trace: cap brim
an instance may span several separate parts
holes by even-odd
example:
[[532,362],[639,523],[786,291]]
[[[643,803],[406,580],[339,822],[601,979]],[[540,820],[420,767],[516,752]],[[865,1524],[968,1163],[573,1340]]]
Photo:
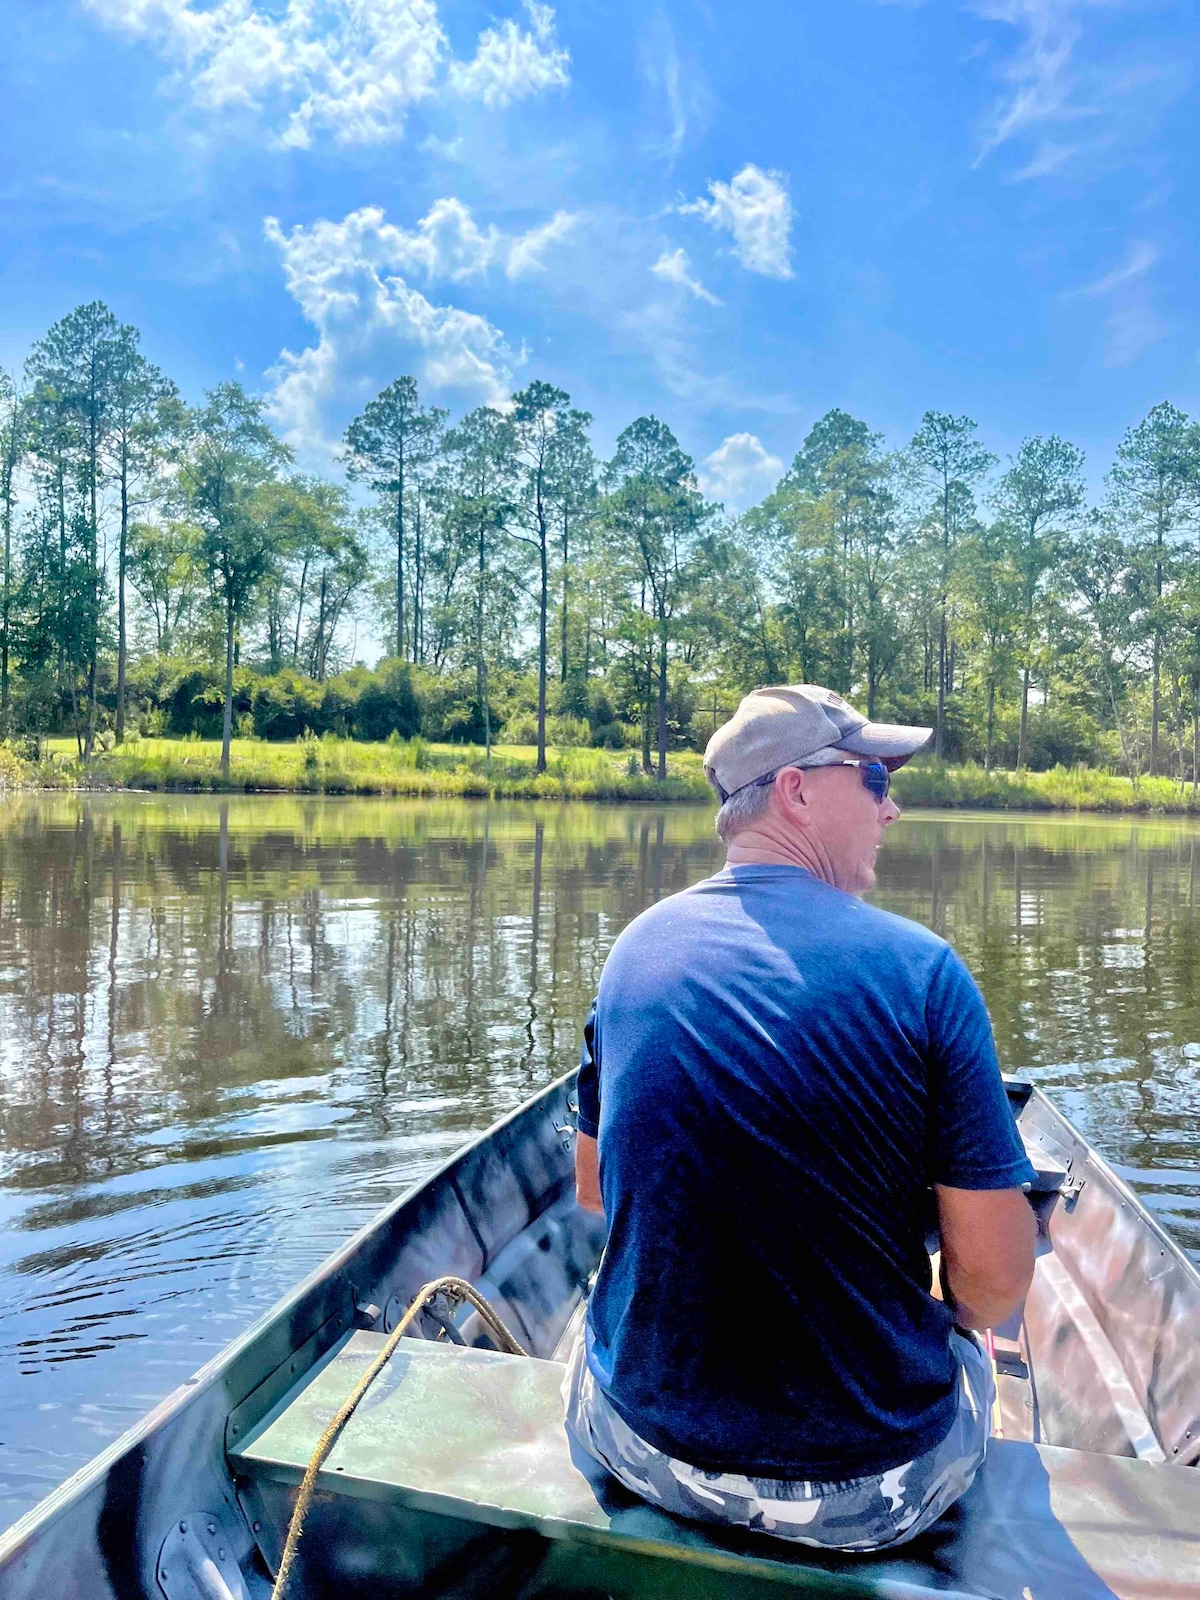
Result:
[[882,760],[893,770],[905,762],[927,744],[933,733],[933,728],[867,722],[837,743],[837,748]]

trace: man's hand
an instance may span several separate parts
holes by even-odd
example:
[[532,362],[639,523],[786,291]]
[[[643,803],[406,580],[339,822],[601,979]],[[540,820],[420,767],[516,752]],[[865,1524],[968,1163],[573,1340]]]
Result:
[[600,1190],[597,1141],[582,1132],[576,1132],[575,1168],[577,1203],[584,1209],[602,1216],[604,1211]]
[[959,1325],[978,1330],[996,1327],[1022,1305],[1034,1271],[1036,1219],[1023,1190],[969,1190],[936,1186],[941,1238],[941,1278],[945,1297]]

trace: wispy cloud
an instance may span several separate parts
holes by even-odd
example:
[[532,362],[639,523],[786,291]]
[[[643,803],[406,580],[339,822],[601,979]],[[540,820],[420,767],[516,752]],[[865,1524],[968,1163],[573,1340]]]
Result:
[[475,99],[498,108],[568,82],[569,55],[554,40],[554,10],[536,0],[525,0],[530,28],[523,30],[511,19],[483,32],[471,61],[453,60],[434,0],[288,0],[283,8],[247,0],[221,0],[206,6],[195,0],[84,0],[84,5],[104,26],[143,40],[175,68],[175,85],[204,110],[241,107],[271,116],[275,143],[285,147],[308,148],[317,132],[328,132],[340,145],[369,144],[401,137],[410,108],[442,92]]
[[723,502],[729,509],[738,511],[762,497],[774,486],[783,470],[783,460],[769,453],[755,434],[740,432],[728,436],[703,462],[699,474],[699,482],[705,493]]
[[695,62],[682,60],[675,31],[664,11],[660,9],[653,12],[639,42],[639,68],[654,102],[650,117],[656,131],[647,141],[646,148],[672,165],[681,153],[690,132],[708,120],[712,99],[706,80]]
[[681,214],[696,214],[711,225],[734,236],[734,255],[746,269],[773,278],[788,279],[793,276],[791,264],[791,232],[793,213],[784,175],[776,171],[764,171],[753,164],[747,164],[728,183],[718,180],[708,184],[710,199],[702,198],[678,208]]
[[1133,364],[1149,349],[1163,340],[1169,332],[1168,326],[1147,303],[1137,303],[1123,307],[1115,307],[1109,314],[1106,325],[1105,365],[1111,368],[1123,368]]
[[650,270],[664,280],[683,289],[698,299],[718,307],[721,303],[718,297],[709,291],[693,274],[689,258],[683,247],[672,251],[665,251],[653,265]]
[[1015,177],[1025,179],[1056,176],[1083,159],[1111,148],[1129,133],[1130,118],[1147,107],[1147,91],[1162,90],[1166,71],[1163,63],[1131,63],[1126,40],[1109,46],[1098,33],[1103,16],[1113,17],[1128,9],[1127,0],[974,0],[972,11],[983,20],[1015,29],[1015,46],[995,75],[1003,88],[984,121],[975,162],[977,166],[1006,144],[1028,152]]
[[457,283],[483,276],[492,267],[514,278],[542,269],[544,251],[566,234],[573,220],[561,212],[545,225],[521,235],[508,235],[492,226],[480,229],[468,208],[455,198],[438,201],[411,231],[389,224],[381,208],[363,207],[338,221],[324,220],[285,232],[276,218],[265,219],[265,236],[280,252],[287,289],[319,336],[317,343],[298,353],[284,350],[273,372],[272,413],[285,435],[309,459],[328,452],[327,420],[341,402],[360,403],[364,389],[385,382],[399,365],[418,368],[427,384],[493,403],[502,401],[511,387],[513,355],[501,330],[481,315],[450,304],[437,304],[408,280],[415,275]]
[[673,399],[698,412],[749,412],[791,416],[799,409],[795,395],[766,389],[758,372],[749,378],[726,367],[713,367],[711,341],[698,336],[687,303],[679,296],[657,295],[641,305],[633,305],[631,296],[611,310],[611,325],[618,338],[632,340],[651,363],[659,382]]
[[1069,292],[1067,299],[1087,298],[1108,300],[1109,307],[1105,322],[1105,365],[1111,368],[1121,368],[1131,365],[1170,331],[1151,304],[1147,278],[1159,258],[1159,248],[1147,241],[1132,241],[1124,260],[1101,276]]
[[[1009,140],[1032,133],[1044,134],[1045,128],[1088,113],[1072,108],[1072,96],[1075,89],[1074,56],[1081,32],[1076,0],[980,0],[976,12],[986,20],[1008,24],[1020,32],[1018,46],[1001,73],[1007,90],[993,109],[978,158],[980,160]],[[1063,157],[1071,153],[1071,146],[1059,146]]]
[[1145,277],[1159,259],[1159,249],[1148,241],[1133,241],[1130,246],[1126,258],[1122,263],[1094,281],[1079,287],[1074,294],[1086,296],[1105,296]]

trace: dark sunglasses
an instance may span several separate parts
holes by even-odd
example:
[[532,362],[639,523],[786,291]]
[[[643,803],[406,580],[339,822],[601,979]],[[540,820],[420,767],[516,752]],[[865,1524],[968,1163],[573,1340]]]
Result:
[[846,760],[836,764],[844,766],[853,766],[859,769],[863,784],[878,804],[882,804],[888,796],[890,789],[890,771],[883,761]]
[[[879,805],[889,796],[891,772],[884,762],[876,760],[847,759],[840,762],[820,764],[855,767],[859,769],[863,785]],[[744,787],[764,787],[774,783],[780,769],[776,769],[763,775]],[[796,763],[800,770],[819,770],[815,767],[809,768]],[[730,797],[721,789],[722,803]]]

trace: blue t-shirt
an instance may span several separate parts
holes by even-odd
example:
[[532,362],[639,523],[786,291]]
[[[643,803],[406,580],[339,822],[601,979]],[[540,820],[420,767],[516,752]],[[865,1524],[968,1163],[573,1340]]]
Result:
[[1007,1105],[984,1001],[962,961],[944,941],[916,923],[876,909],[792,866],[748,865],[727,869],[644,912],[621,933],[605,965],[579,1083],[579,1128],[599,1141],[600,1183],[610,1233],[586,1323],[588,1364],[616,1411],[650,1445],[702,1469],[776,1478],[834,1481],[886,1471],[934,1447],[952,1425],[955,1400],[949,1311],[932,1296],[926,1237],[934,1216],[931,1185],[993,1190],[1031,1183],[1034,1177]]

